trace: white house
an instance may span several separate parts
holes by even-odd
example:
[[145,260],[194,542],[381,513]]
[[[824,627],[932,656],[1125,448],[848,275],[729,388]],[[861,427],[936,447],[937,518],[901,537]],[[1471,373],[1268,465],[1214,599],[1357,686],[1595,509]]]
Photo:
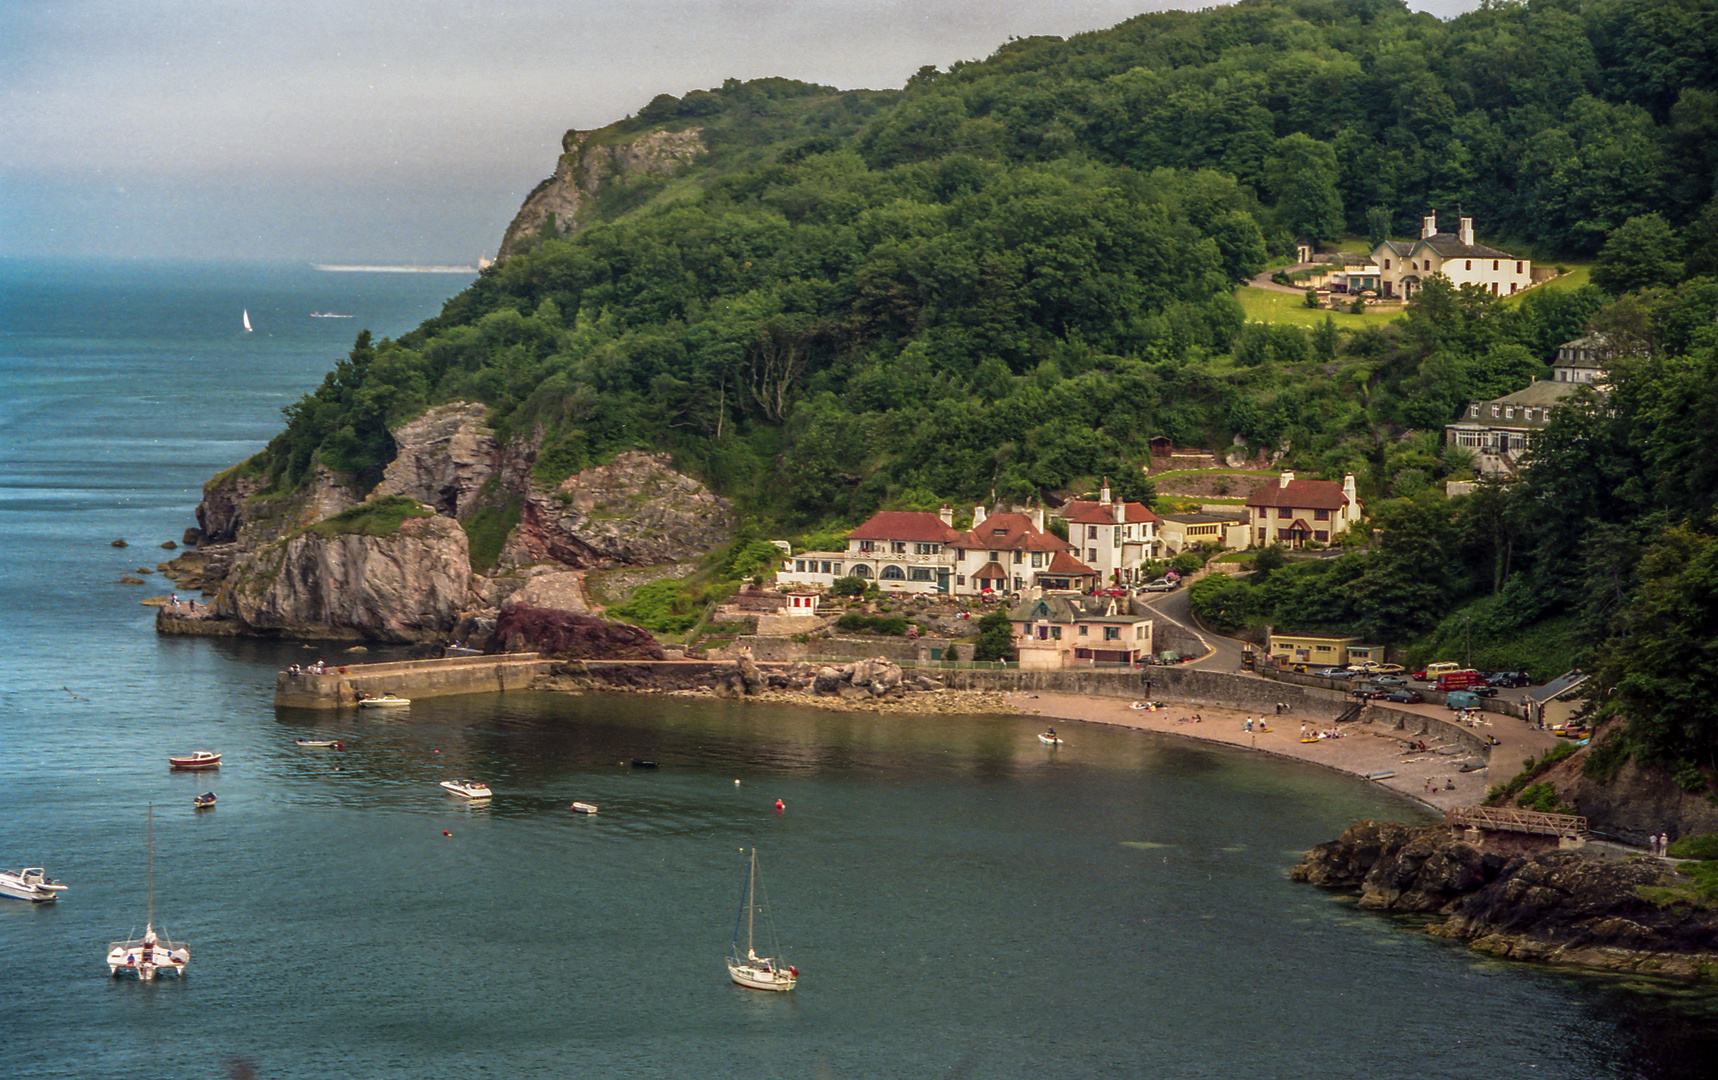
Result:
[[778,587],[807,586],[829,589],[838,578],[849,576],[876,583],[881,590],[913,594],[949,593],[952,564],[948,548],[960,535],[952,526],[952,509],[946,506],[938,513],[894,511],[879,512],[848,534],[845,552],[805,552],[785,558],[777,575]]
[[1105,584],[1134,584],[1144,579],[1143,564],[1159,556],[1162,547],[1158,533],[1160,518],[1142,503],[1114,500],[1106,481],[1098,501],[1073,500],[1064,505],[1058,513],[1068,524],[1068,537],[1075,557],[1094,570]]
[[952,541],[954,582],[953,591],[961,595],[980,595],[986,593],[1020,593],[1032,588],[1080,590],[1096,583],[1099,572],[1079,560],[1073,545],[1044,530],[1042,508],[1025,513],[1011,511],[988,514],[982,505],[974,508],[975,527]]
[[1476,284],[1496,295],[1511,295],[1533,284],[1531,261],[1475,242],[1472,217],[1461,217],[1457,233],[1438,232],[1435,214],[1423,218],[1421,236],[1415,241],[1383,241],[1372,253],[1373,262],[1378,266],[1382,295],[1406,300],[1432,275],[1441,274],[1456,285]]

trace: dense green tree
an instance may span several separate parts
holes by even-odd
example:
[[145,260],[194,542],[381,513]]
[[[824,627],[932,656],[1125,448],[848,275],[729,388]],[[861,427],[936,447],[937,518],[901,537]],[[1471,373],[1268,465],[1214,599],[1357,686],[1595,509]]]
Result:
[[1660,214],[1654,213],[1630,218],[1610,233],[1599,252],[1592,274],[1593,283],[1615,295],[1652,286],[1675,286],[1682,278],[1681,243],[1669,223]]

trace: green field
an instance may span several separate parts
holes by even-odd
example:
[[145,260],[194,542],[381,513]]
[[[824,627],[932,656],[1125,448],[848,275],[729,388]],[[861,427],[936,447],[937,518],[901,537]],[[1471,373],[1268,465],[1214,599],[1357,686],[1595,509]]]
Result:
[[1363,315],[1355,315],[1344,311],[1334,312],[1327,309],[1306,308],[1303,293],[1288,293],[1252,287],[1242,287],[1234,293],[1250,321],[1296,325],[1310,328],[1322,324],[1326,316],[1332,317],[1338,329],[1356,330],[1366,325],[1383,325],[1400,318],[1402,313],[1399,309],[1369,312]]

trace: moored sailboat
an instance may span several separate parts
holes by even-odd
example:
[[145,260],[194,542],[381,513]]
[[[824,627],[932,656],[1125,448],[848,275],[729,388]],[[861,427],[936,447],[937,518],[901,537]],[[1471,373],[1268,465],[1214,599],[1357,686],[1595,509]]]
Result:
[[252,332],[252,326],[248,316],[248,309],[242,309],[242,327],[245,332]]
[[110,943],[107,961],[112,976],[130,975],[142,981],[153,981],[158,974],[182,975],[189,961],[189,950],[185,944],[173,942],[164,935],[158,935],[153,925],[153,869],[152,804],[150,804],[148,823],[147,895],[148,903],[145,934],[141,938]]
[[739,922],[737,918],[731,953],[727,963],[732,980],[739,985],[756,989],[774,991],[792,991],[797,983],[798,972],[795,967],[783,963],[771,956],[761,957],[755,953],[754,942],[755,914],[764,907],[757,899],[757,855],[754,847],[751,852],[750,869],[743,895],[740,916],[745,922],[747,943],[743,955],[738,946]]

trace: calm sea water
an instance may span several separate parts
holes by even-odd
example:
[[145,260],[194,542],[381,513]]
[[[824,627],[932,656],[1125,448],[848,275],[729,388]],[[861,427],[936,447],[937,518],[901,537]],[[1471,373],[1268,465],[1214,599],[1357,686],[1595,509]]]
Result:
[[[258,449],[278,429],[280,409],[314,386],[362,328],[394,336],[432,314],[463,281],[439,276],[328,274],[297,267],[141,267],[0,264],[0,601],[9,615],[0,672],[0,865],[44,865],[73,886],[54,906],[0,900],[0,952],[10,960],[9,990],[0,996],[0,1056],[21,1075],[219,1078],[246,1061],[263,1077],[1022,1077],[1616,1077],[1706,1077],[1718,1055],[1710,999],[1488,961],[1286,879],[1300,852],[1361,817],[1409,818],[1415,811],[1374,788],[1314,769],[1115,729],[1069,727],[1066,747],[1047,752],[1028,719],[865,717],[707,701],[518,694],[434,700],[393,715],[293,713],[272,707],[272,672],[325,654],[309,645],[156,638],[144,599],[170,587],[118,583],[157,564],[190,523],[202,481]],[[732,987],[721,964],[734,928],[746,848],[756,845],[780,945],[803,975],[796,994],[768,995]],[[145,813],[154,804],[156,922],[193,949],[190,977],[146,986],[107,978],[103,951],[145,920]],[[465,775],[487,778],[498,794],[486,809],[455,802],[436,782]],[[228,755],[214,776],[169,773],[164,755],[204,747]],[[301,751],[297,737],[343,738],[345,750]],[[194,815],[191,795],[212,786],[219,807]],[[567,812],[574,798],[601,805],[591,819]],[[661,762],[653,772],[623,766],[633,756]]]

